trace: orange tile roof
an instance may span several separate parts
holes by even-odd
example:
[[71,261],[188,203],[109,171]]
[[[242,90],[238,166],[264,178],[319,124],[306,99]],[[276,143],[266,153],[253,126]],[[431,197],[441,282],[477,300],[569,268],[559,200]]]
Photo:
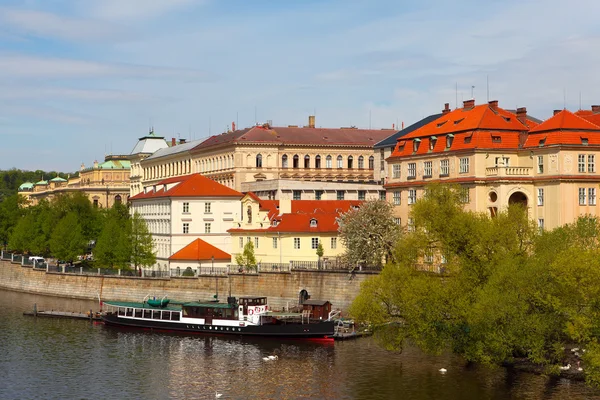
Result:
[[[155,185],[157,189],[156,192],[151,190],[147,193],[140,193],[129,200],[139,200],[153,198],[176,197],[225,197],[242,198],[243,194],[232,189],[200,174],[193,174],[184,176],[169,178],[159,182]],[[163,186],[175,183],[177,184],[165,191]]]
[[168,260],[191,261],[211,261],[213,256],[215,260],[224,260],[231,261],[231,255],[223,251],[199,238],[198,238],[171,256]]
[[592,130],[596,131],[600,130],[600,127],[580,116],[576,115],[576,114],[565,109],[557,113],[534,128],[530,130],[530,133],[535,133],[546,132],[556,130]]
[[555,145],[583,145],[582,139],[587,139],[587,145],[600,145],[600,127],[586,119],[591,115],[573,113],[567,110],[562,110],[530,131],[524,146],[526,148]]

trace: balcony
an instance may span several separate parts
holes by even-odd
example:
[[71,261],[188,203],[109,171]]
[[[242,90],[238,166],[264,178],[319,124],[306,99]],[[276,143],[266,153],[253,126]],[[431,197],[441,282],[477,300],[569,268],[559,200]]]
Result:
[[487,167],[486,170],[485,175],[491,177],[498,176],[496,177],[519,176],[531,176],[532,172],[532,167],[522,167],[500,166],[494,167]]

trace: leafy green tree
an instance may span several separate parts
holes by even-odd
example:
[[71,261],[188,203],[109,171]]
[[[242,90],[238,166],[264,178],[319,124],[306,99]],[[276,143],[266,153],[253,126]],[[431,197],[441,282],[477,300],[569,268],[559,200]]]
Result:
[[94,249],[94,257],[98,264],[111,268],[129,268],[131,260],[131,244],[128,240],[127,225],[120,223],[119,219],[110,214],[105,222]]
[[153,250],[153,243],[152,236],[149,231],[145,220],[136,212],[130,220],[130,224],[131,228],[130,233],[131,249],[132,247],[131,262],[137,271],[139,266],[150,266],[156,264],[156,256]]
[[73,260],[85,252],[87,241],[83,235],[82,228],[77,215],[75,212],[71,212],[60,220],[53,231],[50,240],[50,249],[53,256],[61,260]]
[[255,269],[257,265],[256,257],[255,256],[254,247],[253,243],[250,241],[245,244],[242,254],[236,254],[235,260],[238,265],[250,270]]
[[384,200],[376,200],[363,203],[360,208],[351,210],[341,215],[338,220],[340,238],[346,249],[344,256],[350,264],[356,264],[362,262],[372,265],[381,265],[386,259],[390,261],[393,255],[392,251],[400,236],[401,232],[400,227],[394,222],[392,205]]
[[3,246],[9,242],[9,239],[14,228],[17,224],[20,218],[24,217],[26,201],[23,196],[17,194],[5,197],[3,201],[0,204],[0,246]]

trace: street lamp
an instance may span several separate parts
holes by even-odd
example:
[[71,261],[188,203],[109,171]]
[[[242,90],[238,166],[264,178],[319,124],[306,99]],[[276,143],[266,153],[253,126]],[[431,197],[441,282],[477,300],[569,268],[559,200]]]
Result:
[[211,273],[214,274],[214,254],[211,258],[212,263],[211,268]]

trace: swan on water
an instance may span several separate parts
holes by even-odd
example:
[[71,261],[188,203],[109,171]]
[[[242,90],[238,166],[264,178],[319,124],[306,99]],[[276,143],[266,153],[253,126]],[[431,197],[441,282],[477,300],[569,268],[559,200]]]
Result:
[[215,398],[217,398],[217,399],[221,397],[222,395],[222,394],[217,392],[216,390],[215,393]]
[[278,356],[276,355],[271,355],[267,357],[269,360],[277,360],[278,358]]
[[439,369],[439,372],[444,373],[448,372],[447,371],[447,369],[443,368]]
[[559,367],[561,371],[562,370],[569,370],[571,368],[571,364],[570,363],[565,366],[561,366]]

